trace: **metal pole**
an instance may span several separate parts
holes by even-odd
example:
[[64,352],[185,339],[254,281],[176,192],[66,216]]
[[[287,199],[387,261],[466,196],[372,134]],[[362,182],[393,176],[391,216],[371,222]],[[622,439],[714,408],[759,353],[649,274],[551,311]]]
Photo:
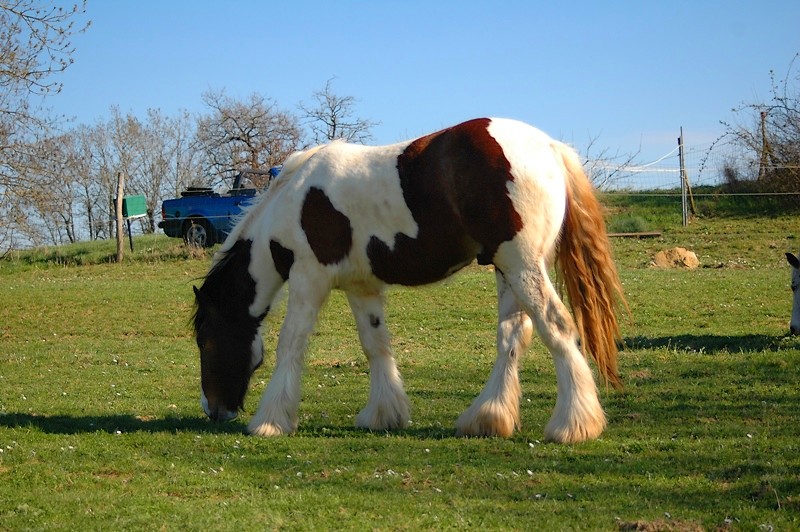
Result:
[[132,237],[132,233],[131,222],[130,218],[126,218],[127,224],[127,226],[129,239],[130,249],[133,254],[134,251],[134,246]]
[[682,224],[685,228],[688,224],[688,214],[687,191],[687,183],[685,177],[684,157],[683,150],[683,137],[682,126],[680,129],[680,136],[678,137],[679,155],[680,170],[681,190],[682,212]]
[[124,238],[123,231],[123,218],[122,205],[124,189],[124,174],[120,170],[117,177],[117,196],[115,200],[116,236],[116,262],[121,263],[123,259],[123,242]]

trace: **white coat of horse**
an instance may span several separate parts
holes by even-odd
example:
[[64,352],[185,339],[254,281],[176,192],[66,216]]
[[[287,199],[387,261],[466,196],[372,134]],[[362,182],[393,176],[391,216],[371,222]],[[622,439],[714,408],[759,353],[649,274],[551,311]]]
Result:
[[790,334],[800,334],[800,254],[796,256],[790,253],[786,253],[786,257],[788,262],[792,267],[791,287],[793,294],[793,304],[790,325]]

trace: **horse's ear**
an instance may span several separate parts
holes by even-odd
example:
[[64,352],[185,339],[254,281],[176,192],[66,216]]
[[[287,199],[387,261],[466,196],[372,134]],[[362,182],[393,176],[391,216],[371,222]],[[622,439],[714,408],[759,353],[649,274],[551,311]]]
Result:
[[799,258],[792,254],[787,252],[786,255],[787,260],[791,266],[792,266],[797,269],[800,269],[800,258]]
[[[220,315],[217,306],[207,292],[197,288],[196,286],[193,286],[193,290],[195,295],[196,308],[198,309],[198,316],[201,314],[207,316],[211,315],[216,316]],[[202,309],[202,313],[199,312]]]
[[193,289],[197,305],[200,306],[211,307],[210,302],[207,295],[200,289],[193,285]]

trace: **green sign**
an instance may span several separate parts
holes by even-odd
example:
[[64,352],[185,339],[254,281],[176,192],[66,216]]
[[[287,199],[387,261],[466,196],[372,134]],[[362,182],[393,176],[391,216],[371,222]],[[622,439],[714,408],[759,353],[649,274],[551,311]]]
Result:
[[147,215],[147,210],[146,199],[144,195],[135,195],[131,196],[127,196],[123,197],[122,207],[123,217],[126,218],[135,218],[145,216]]

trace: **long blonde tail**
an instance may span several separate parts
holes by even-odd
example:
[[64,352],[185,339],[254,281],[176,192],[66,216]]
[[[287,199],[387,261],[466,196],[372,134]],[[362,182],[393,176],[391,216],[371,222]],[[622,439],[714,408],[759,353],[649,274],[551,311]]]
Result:
[[628,309],[623,290],[612,256],[603,216],[603,210],[575,152],[564,145],[554,142],[554,149],[561,154],[567,177],[567,200],[566,213],[557,253],[557,265],[560,271],[560,280],[566,287],[568,298],[578,327],[584,353],[589,353],[595,362],[604,381],[618,388],[622,385],[618,372],[617,357],[617,341],[621,339],[617,314],[621,307]]

